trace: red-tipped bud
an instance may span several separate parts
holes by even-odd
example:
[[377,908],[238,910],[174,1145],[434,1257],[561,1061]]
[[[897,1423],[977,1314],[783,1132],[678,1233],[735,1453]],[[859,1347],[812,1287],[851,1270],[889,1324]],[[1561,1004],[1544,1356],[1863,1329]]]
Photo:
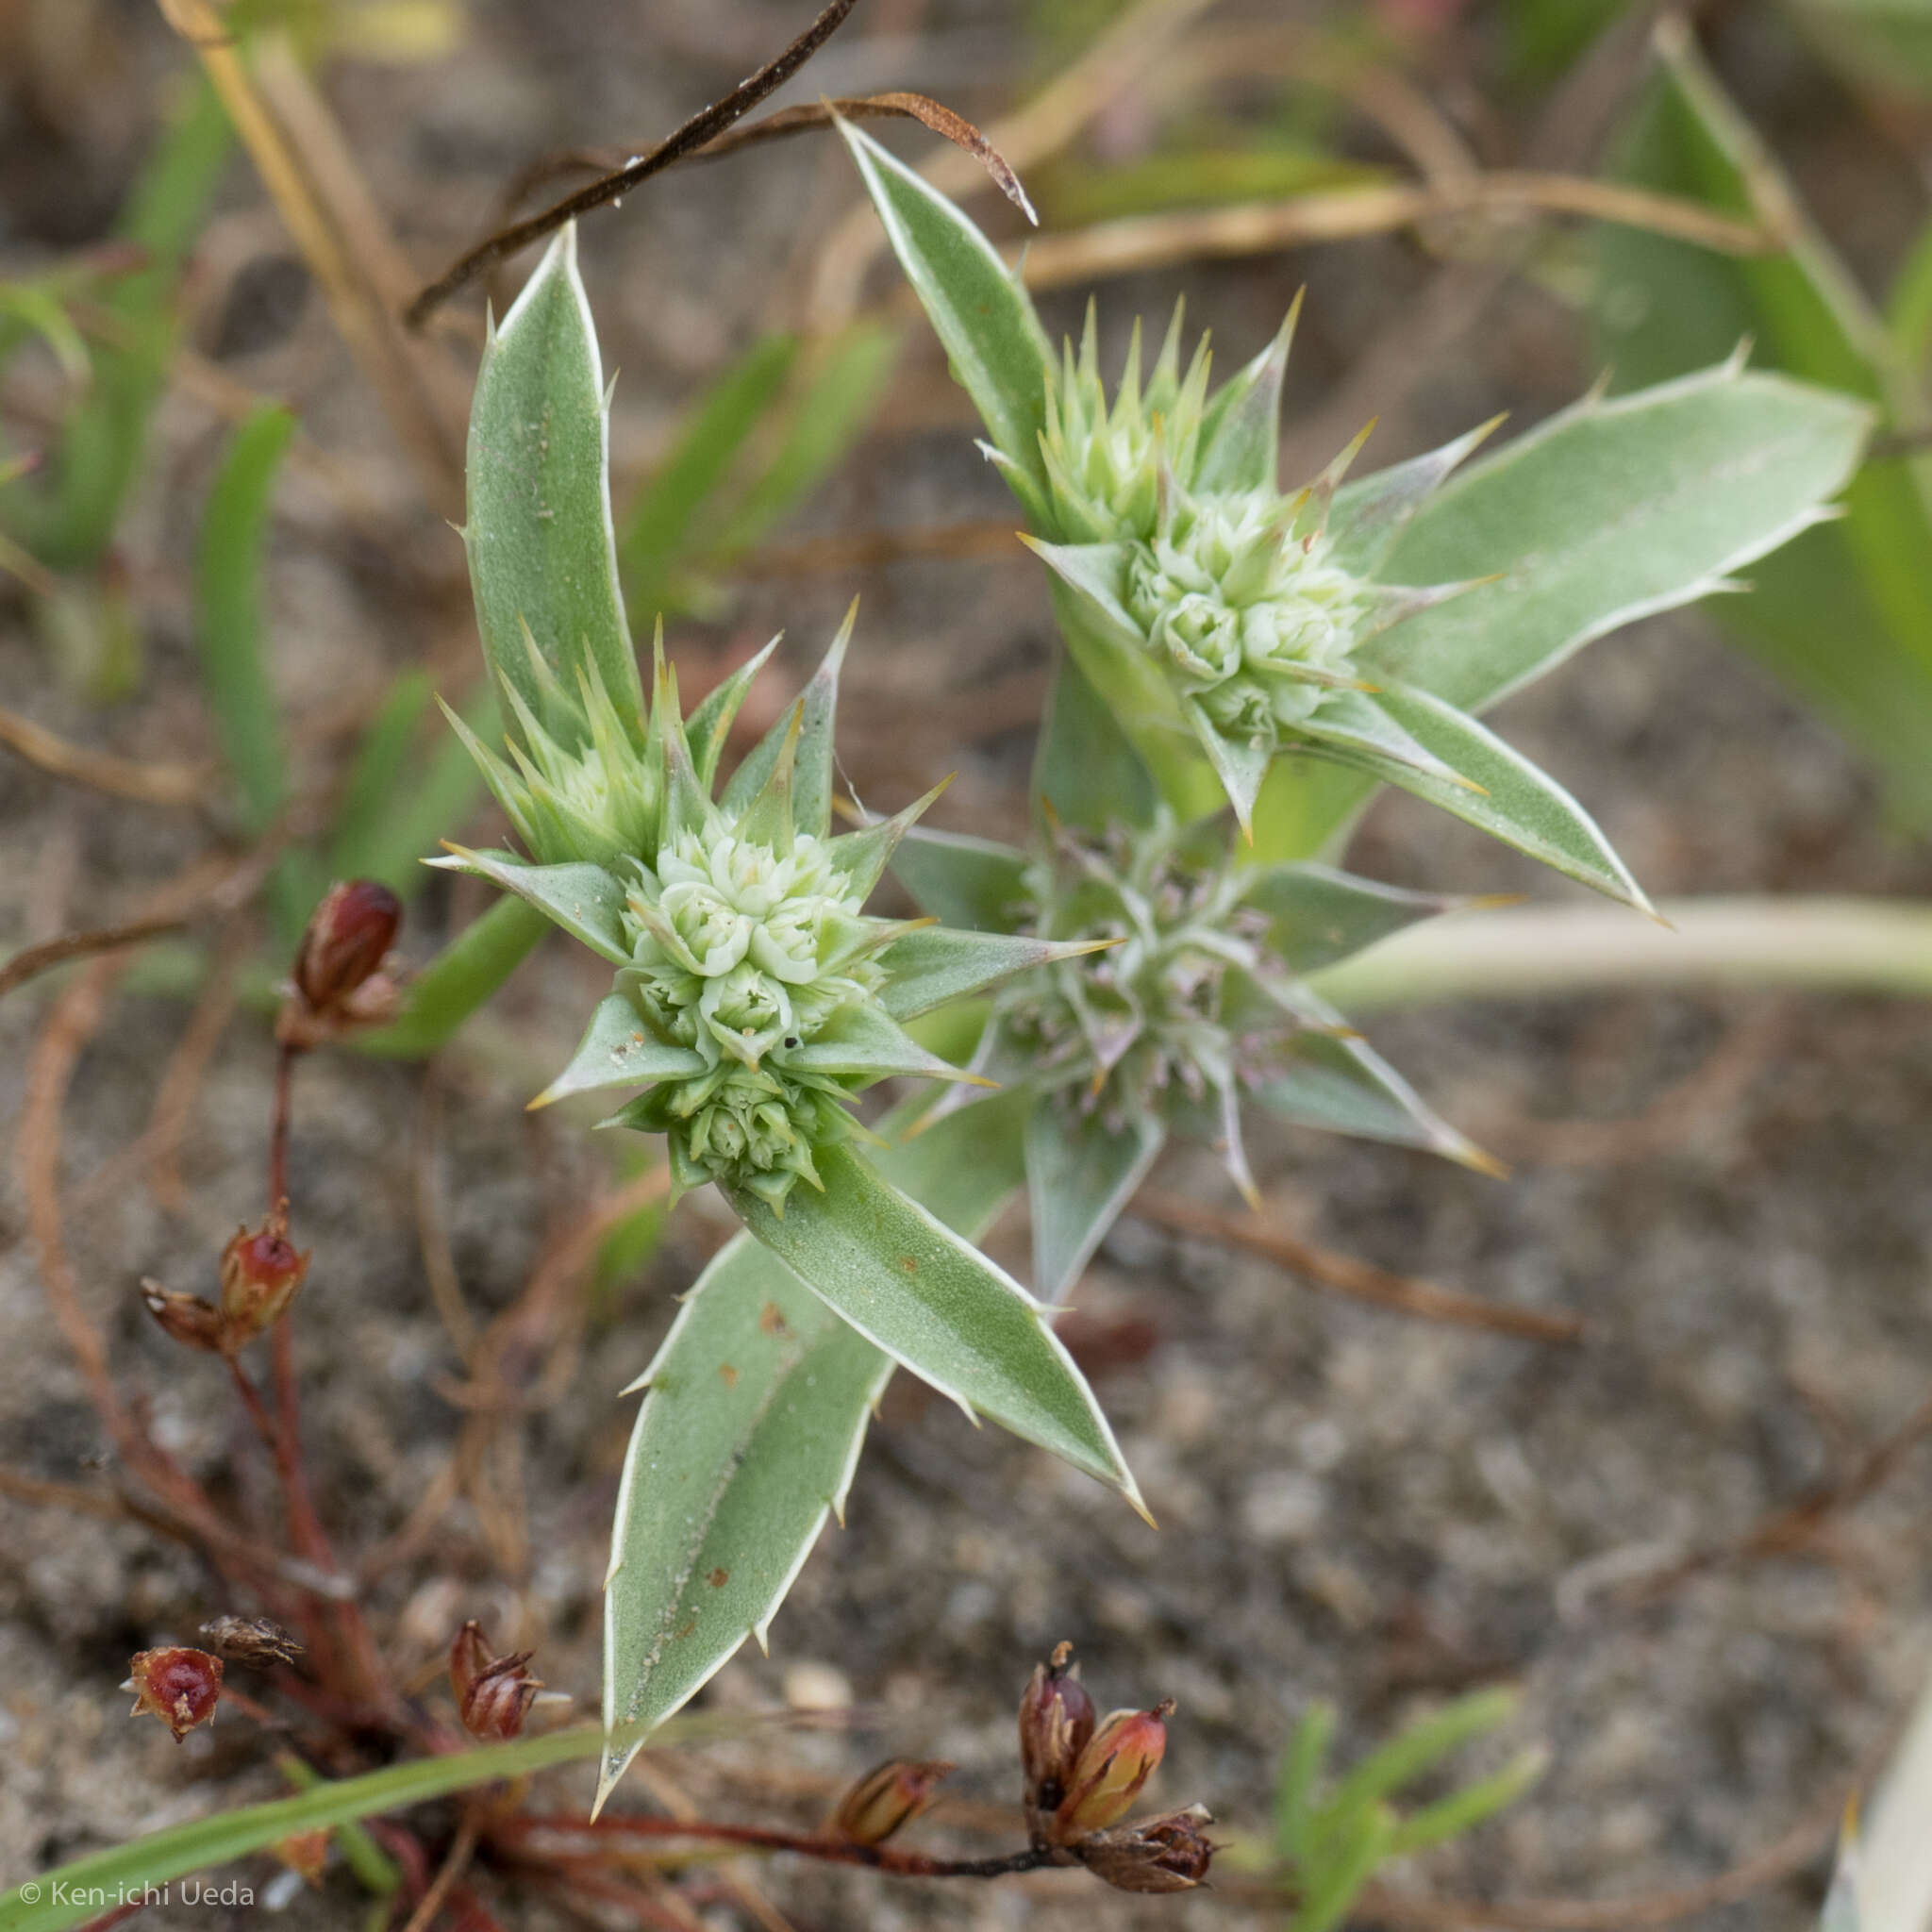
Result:
[[332,1832],[330,1828],[324,1827],[287,1836],[274,1843],[273,1852],[282,1864],[293,1871],[313,1890],[322,1886]]
[[284,1044],[307,1050],[339,1030],[381,1023],[393,1016],[397,994],[395,985],[381,970],[403,920],[402,903],[388,888],[368,879],[333,884],[311,916],[299,946],[292,974],[295,997],[285,1006],[276,1031]]
[[1161,1758],[1165,1746],[1165,1718],[1174,1707],[1171,1699],[1147,1711],[1122,1710],[1109,1714],[1084,1747],[1073,1770],[1066,1794],[1052,1820],[1051,1833],[1055,1842],[1066,1845],[1116,1824],[1130,1807]]
[[1093,1733],[1096,1718],[1093,1703],[1078,1678],[1078,1666],[1072,1662],[1072,1646],[1064,1641],[1055,1649],[1050,1662],[1036,1667],[1019,1709],[1019,1732],[1026,1804],[1029,1813],[1052,1813],[1065,1796],[1075,1762]]
[[461,1723],[471,1735],[480,1740],[507,1741],[521,1735],[529,1707],[543,1685],[526,1670],[531,1652],[493,1656],[480,1624],[472,1619],[460,1628],[450,1649],[450,1678]]
[[946,1761],[924,1762],[893,1759],[884,1763],[855,1784],[845,1794],[826,1823],[825,1835],[857,1844],[873,1845],[882,1843],[935,1803],[939,1786],[957,1767]]
[[300,942],[293,975],[297,990],[309,1007],[322,1013],[336,1011],[378,972],[397,935],[403,916],[402,904],[392,891],[376,882],[360,880],[334,884],[313,912]]
[[288,1240],[285,1210],[278,1207],[259,1230],[240,1229],[225,1247],[221,1261],[221,1308],[224,1352],[234,1354],[283,1314],[306,1276],[309,1255],[296,1251]]
[[1099,1832],[1088,1838],[1077,1848],[1081,1864],[1110,1886],[1132,1892],[1152,1893],[1184,1890],[1204,1884],[1215,1847],[1199,1827],[1213,1821],[1205,1807],[1198,1806],[1137,1825]]
[[136,1654],[130,1661],[130,1678],[138,1698],[130,1715],[150,1714],[166,1724],[178,1742],[189,1731],[212,1719],[219,1699],[224,1671],[221,1659],[200,1650],[183,1647],[165,1647]]
[[245,1618],[232,1614],[225,1614],[207,1621],[199,1629],[220,1657],[258,1667],[277,1663],[290,1664],[303,1654],[303,1646],[284,1628],[268,1618]]
[[227,1327],[221,1311],[203,1298],[168,1289],[150,1278],[143,1278],[141,1285],[146,1310],[171,1338],[185,1346],[208,1352],[225,1352]]

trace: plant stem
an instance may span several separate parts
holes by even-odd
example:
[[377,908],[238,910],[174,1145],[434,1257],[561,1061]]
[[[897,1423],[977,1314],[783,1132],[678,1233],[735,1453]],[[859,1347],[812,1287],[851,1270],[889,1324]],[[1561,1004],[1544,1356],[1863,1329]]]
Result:
[[291,1104],[291,1086],[295,1049],[286,1043],[278,1046],[274,1093],[269,1157],[268,1196],[271,1215],[284,1211],[288,1196],[287,1178],[287,1157]]
[[706,1821],[638,1816],[608,1817],[592,1821],[575,1816],[527,1814],[499,1823],[493,1834],[501,1843],[519,1844],[537,1839],[547,1859],[607,1857],[624,1847],[625,1840],[692,1840],[775,1852],[790,1852],[825,1861],[861,1866],[903,1876],[992,1878],[1051,1868],[1061,1862],[1053,1852],[1033,1847],[986,1858],[943,1858],[882,1845],[860,1844],[819,1835]]
[[1358,958],[1312,976],[1311,985],[1351,1013],[1465,999],[1520,998],[1648,989],[1757,987],[1932,997],[1932,905],[1877,899],[1717,897],[1662,902],[1657,909],[1666,924],[1655,926],[1624,911],[1589,907],[1531,907],[1418,926],[1380,942]]

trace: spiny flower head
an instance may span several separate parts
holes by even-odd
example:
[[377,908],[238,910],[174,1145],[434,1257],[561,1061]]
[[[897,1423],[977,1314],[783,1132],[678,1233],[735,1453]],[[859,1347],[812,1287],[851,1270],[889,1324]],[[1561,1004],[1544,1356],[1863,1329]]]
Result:
[[546,864],[575,858],[600,863],[656,846],[663,801],[661,760],[643,716],[625,717],[608,691],[594,660],[587,657],[577,663],[577,691],[567,693],[525,625],[522,637],[547,724],[507,676],[498,679],[514,727],[506,741],[508,762],[487,748],[446,705],[444,708],[526,848]]
[[[1251,1191],[1237,1112],[1241,1083],[1257,1077],[1265,1063],[1257,1040],[1239,1040],[1229,1024],[1232,1011],[1256,1019],[1256,990],[1275,983],[1266,951],[1268,918],[1242,906],[1244,875],[1211,860],[1211,828],[1184,833],[1165,810],[1151,832],[1114,827],[1099,841],[1055,826],[1049,852],[1035,858],[1024,874],[1034,925],[1042,936],[1087,941],[1106,950],[1055,966],[1003,996],[999,1012],[1010,1038],[1063,1109],[1097,1115],[1111,1132],[1150,1112],[1209,1110],[1238,1183]],[[1284,1036],[1298,1024],[1297,1015],[1277,1008],[1267,1016]]]
[[1067,1133],[1141,1138],[1153,1123],[1214,1142],[1239,1188],[1253,1195],[1241,1117],[1247,1103],[1293,1121],[1428,1147],[1469,1165],[1493,1167],[1485,1155],[1425,1107],[1410,1087],[1307,986],[1304,974],[1456,902],[1390,888],[1315,865],[1239,865],[1222,828],[1204,821],[1184,828],[1161,807],[1148,824],[1076,831],[1056,821],[1025,866],[1012,854],[1026,917],[1039,936],[1092,949],[1054,963],[1001,994],[976,1066],[1002,1080],[1031,1079]]
[[1203,336],[1183,376],[1178,366],[1183,308],[1177,305],[1161,349],[1142,388],[1141,323],[1134,325],[1125,368],[1109,407],[1099,371],[1096,309],[1090,302],[1077,359],[1070,342],[1064,346],[1061,371],[1047,391],[1041,449],[1058,533],[1070,541],[1098,541],[1148,536],[1156,525],[1162,474],[1191,479],[1197,462],[1209,365],[1208,340]]
[[[798,1182],[819,1186],[814,1152],[862,1130],[848,1111],[854,1095],[891,1074],[974,1080],[916,1044],[900,1022],[1068,948],[868,916],[862,908],[900,840],[938,791],[891,819],[831,837],[832,737],[838,676],[851,618],[804,695],[741,763],[718,799],[710,794],[720,749],[757,661],[685,721],[659,641],[650,719],[622,720],[587,679],[586,713],[609,712],[568,755],[583,784],[571,795],[532,751],[536,722],[524,712],[523,783],[512,816],[542,864],[526,866],[506,855],[458,852],[455,862],[517,891],[595,947],[615,966],[614,982],[570,1065],[539,1100],[618,1084],[650,1089],[607,1123],[665,1133],[679,1185],[714,1181],[779,1208]],[[483,751],[500,793],[510,790],[501,761]],[[605,808],[564,811],[571,796]]]
[[1046,474],[1046,541],[1034,544],[1060,579],[1062,621],[1091,679],[1103,691],[1143,689],[1151,670],[1169,726],[1192,735],[1245,826],[1270,760],[1286,746],[1311,749],[1396,780],[1457,785],[1457,772],[1376,701],[1384,683],[1363,648],[1391,625],[1465,587],[1411,588],[1375,582],[1373,569],[1396,525],[1480,438],[1469,438],[1395,474],[1397,488],[1338,505],[1338,493],[1366,429],[1309,485],[1284,495],[1275,483],[1278,403],[1295,311],[1269,348],[1210,396],[1206,339],[1180,374],[1180,311],[1143,386],[1138,327],[1111,407],[1100,381],[1091,309],[1077,359],[1069,347],[1049,383],[1039,455]]

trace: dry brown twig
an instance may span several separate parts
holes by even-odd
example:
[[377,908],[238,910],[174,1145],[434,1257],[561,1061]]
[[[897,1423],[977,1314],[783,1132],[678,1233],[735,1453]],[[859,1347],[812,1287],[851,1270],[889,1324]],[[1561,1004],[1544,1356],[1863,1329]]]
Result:
[[76,744],[11,710],[0,708],[0,741],[43,772],[113,795],[149,804],[169,806],[200,804],[210,795],[214,777],[210,767],[129,759]]
[[427,500],[441,514],[460,518],[466,402],[458,373],[402,329],[396,312],[415,279],[353,159],[348,144],[281,32],[257,35],[245,58],[212,0],[158,0],[170,25],[192,45],[301,253],[324,291],[332,317],[388,415]]
[[1490,1301],[1306,1243],[1260,1215],[1228,1213],[1157,1191],[1143,1190],[1134,1200],[1130,1213],[1172,1231],[1208,1239],[1264,1257],[1320,1288],[1424,1320],[1551,1344],[1576,1343],[1589,1332],[1583,1320]]
[[417,330],[443,302],[496,265],[581,214],[616,202],[650,177],[697,154],[795,75],[837,30],[850,13],[857,0],[830,0],[809,26],[782,51],[726,93],[692,116],[647,152],[632,158],[625,166],[575,192],[533,217],[496,231],[463,255],[440,276],[415,295],[403,314],[408,326]]
[[1530,213],[1561,213],[1641,228],[1725,254],[1755,255],[1774,247],[1774,238],[1757,224],[1721,215],[1689,199],[1578,176],[1525,171],[1493,171],[1424,182],[1320,192],[1276,201],[1126,218],[1036,240],[1024,251],[1008,249],[1030,289],[1048,288],[1203,258],[1233,257],[1389,232],[1449,215],[1509,220]]

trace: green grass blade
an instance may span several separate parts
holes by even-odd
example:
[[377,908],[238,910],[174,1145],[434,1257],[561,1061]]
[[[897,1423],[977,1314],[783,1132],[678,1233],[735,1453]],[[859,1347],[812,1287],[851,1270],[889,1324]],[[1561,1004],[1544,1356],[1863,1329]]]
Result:
[[902,342],[901,329],[870,323],[856,325],[830,341],[814,346],[793,376],[798,395],[771,462],[745,493],[716,546],[724,559],[749,550],[827,477],[864,433],[883,401]]
[[164,390],[175,341],[175,304],[182,263],[201,225],[232,144],[230,126],[210,85],[199,76],[138,179],[115,231],[143,250],[146,265],[112,282],[103,303],[118,325],[119,341],[99,343],[92,352],[92,379],[65,423],[51,457],[49,483],[17,485],[0,492],[0,517],[42,560],[59,570],[82,567],[97,559],[112,539],[129,491],[139,473],[153,412]]
[[1371,1753],[1336,1786],[1329,1804],[1337,1815],[1345,1815],[1363,1806],[1391,1799],[1446,1757],[1507,1722],[1520,1706],[1520,1694],[1511,1689],[1484,1690],[1458,1697]]
[[235,1808],[85,1856],[0,1896],[0,1924],[8,1932],[64,1932],[149,1888],[271,1846],[285,1836],[390,1812],[486,1783],[597,1756],[605,1741],[602,1727],[575,1726],[550,1735],[396,1764],[360,1777],[324,1782],[294,1796]]
[[195,566],[196,605],[204,677],[225,762],[238,788],[246,824],[256,835],[267,830],[288,796],[287,764],[280,722],[267,670],[259,586],[270,504],[280,463],[296,430],[295,417],[278,405],[257,409],[237,431],[207,502]]

